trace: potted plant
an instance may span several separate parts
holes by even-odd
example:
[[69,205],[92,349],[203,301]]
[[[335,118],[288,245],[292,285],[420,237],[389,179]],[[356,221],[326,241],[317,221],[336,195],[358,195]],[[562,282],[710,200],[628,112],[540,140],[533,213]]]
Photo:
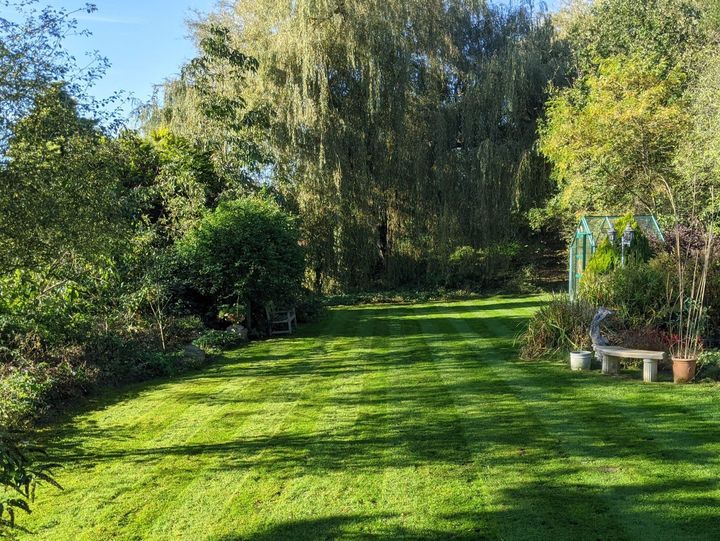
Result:
[[570,354],[570,364],[571,370],[578,371],[586,371],[591,369],[592,355],[591,351],[572,351]]
[[706,312],[704,303],[714,239],[714,231],[711,225],[703,228],[700,237],[693,242],[685,242],[683,247],[680,240],[681,228],[676,226],[674,233],[675,246],[674,246],[677,277],[677,294],[672,294],[673,285],[668,280],[668,292],[670,297],[675,297],[676,306],[674,323],[675,331],[670,348],[672,359],[674,383],[685,383],[695,378],[698,357],[703,347],[702,333]]

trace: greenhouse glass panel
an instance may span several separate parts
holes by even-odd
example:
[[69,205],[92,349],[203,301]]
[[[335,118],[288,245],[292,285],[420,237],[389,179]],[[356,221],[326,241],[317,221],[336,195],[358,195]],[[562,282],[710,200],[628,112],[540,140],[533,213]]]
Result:
[[[607,238],[609,230],[615,230],[618,240],[622,235],[623,231],[619,231],[615,224],[624,217],[622,216],[603,215],[605,216],[585,216],[579,222],[569,246],[568,276],[569,292],[572,299],[576,295],[578,284],[589,262],[599,245]],[[647,238],[664,242],[664,237],[654,216],[650,215],[635,215],[634,219],[640,229]]]

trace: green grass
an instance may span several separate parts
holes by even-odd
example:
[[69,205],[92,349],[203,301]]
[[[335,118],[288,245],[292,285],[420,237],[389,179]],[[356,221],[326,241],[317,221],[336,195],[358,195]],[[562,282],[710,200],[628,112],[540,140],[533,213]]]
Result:
[[180,378],[129,387],[95,400],[45,432],[64,468],[57,473],[66,491],[43,487],[31,516],[21,521],[39,540],[161,540],[432,539],[717,539],[720,520],[720,387],[707,385],[644,384],[633,377],[610,378],[595,373],[572,373],[561,364],[520,362],[514,348],[514,336],[541,302],[541,298],[499,297],[461,302],[333,308],[325,321],[302,329],[295,337],[252,344],[203,372]]

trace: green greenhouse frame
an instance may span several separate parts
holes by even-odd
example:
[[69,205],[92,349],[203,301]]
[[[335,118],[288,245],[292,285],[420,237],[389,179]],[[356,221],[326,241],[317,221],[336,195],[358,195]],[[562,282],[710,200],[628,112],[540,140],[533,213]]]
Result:
[[[569,248],[568,270],[569,274],[569,292],[571,299],[575,297],[579,281],[595,251],[602,241],[608,237],[608,231],[615,228],[615,223],[624,216],[603,216],[584,216],[579,222]],[[655,217],[651,215],[635,215],[634,218],[639,227],[648,238],[654,238],[664,243],[664,236]],[[616,233],[622,236],[622,231]]]

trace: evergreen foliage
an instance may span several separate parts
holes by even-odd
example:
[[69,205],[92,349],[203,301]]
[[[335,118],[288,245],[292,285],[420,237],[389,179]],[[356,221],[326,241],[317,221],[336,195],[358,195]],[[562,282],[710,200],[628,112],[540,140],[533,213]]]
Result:
[[606,237],[598,246],[592,257],[588,263],[583,276],[590,274],[596,274],[601,275],[606,274],[615,269],[620,263],[620,256],[616,246],[612,245]]
[[258,198],[246,198],[222,204],[203,218],[200,223],[176,244],[179,265],[178,274],[184,277],[186,287],[208,297],[212,303],[213,312],[217,314],[221,307],[228,305],[243,304],[247,306],[250,313],[259,312],[269,303],[285,303],[294,301],[299,294],[304,272],[304,258],[302,249],[299,244],[299,233],[292,218],[282,211],[278,205],[270,201]]

